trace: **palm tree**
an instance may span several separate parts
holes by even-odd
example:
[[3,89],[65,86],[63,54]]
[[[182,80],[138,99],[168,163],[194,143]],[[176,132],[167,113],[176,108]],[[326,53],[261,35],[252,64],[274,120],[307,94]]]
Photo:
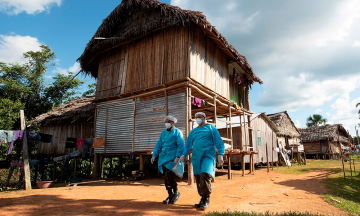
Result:
[[321,125],[326,125],[327,121],[327,119],[322,117],[321,115],[317,114],[313,114],[312,116],[310,115],[307,119],[307,124],[306,122],[307,127],[313,127]]

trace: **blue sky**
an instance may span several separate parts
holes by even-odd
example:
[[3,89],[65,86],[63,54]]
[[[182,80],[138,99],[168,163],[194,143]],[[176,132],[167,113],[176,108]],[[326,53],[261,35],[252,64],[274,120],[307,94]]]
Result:
[[[255,73],[264,81],[263,85],[255,84],[250,94],[251,109],[255,112],[273,113],[287,110],[298,127],[305,127],[307,117],[311,114],[318,113],[327,118],[330,123],[342,123],[354,136],[354,125],[360,121],[355,104],[360,102],[360,2],[356,0],[320,0],[316,1],[304,0],[287,1],[283,0],[271,1],[260,0],[256,1],[234,0],[171,0],[163,2],[179,6],[185,9],[202,11],[212,23],[242,55],[246,56]],[[82,53],[87,43],[104,19],[121,1],[108,1],[30,0],[0,0],[0,61],[11,63],[20,61],[21,53],[31,50],[36,50],[41,43],[48,45],[56,54],[56,66],[49,69],[46,75],[49,79],[56,73],[77,72],[80,68],[76,60]],[[79,76],[89,84],[95,81],[89,77]],[[87,90],[85,84],[81,91]]]

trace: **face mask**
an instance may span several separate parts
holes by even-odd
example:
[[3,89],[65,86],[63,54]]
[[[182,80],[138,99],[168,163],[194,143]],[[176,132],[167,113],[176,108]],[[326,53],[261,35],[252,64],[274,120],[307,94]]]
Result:
[[169,123],[165,123],[165,125],[166,129],[170,129],[171,128],[171,124]]
[[201,118],[196,118],[196,121],[198,125],[202,124],[202,122],[203,122]]

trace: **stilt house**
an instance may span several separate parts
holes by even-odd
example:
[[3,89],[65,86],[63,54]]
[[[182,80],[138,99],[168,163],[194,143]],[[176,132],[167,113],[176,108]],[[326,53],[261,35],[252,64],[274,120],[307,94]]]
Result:
[[[78,60],[84,73],[88,74],[97,79],[97,90],[93,104],[96,108],[95,115],[95,137],[106,136],[106,147],[95,149],[95,163],[94,174],[99,171],[96,161],[101,157],[128,155],[131,152],[140,156],[140,163],[143,155],[148,155],[152,152],[161,132],[164,128],[164,119],[166,115],[174,115],[178,120],[176,127],[183,131],[185,139],[192,129],[195,112],[202,111],[206,113],[209,121],[214,124],[226,117],[237,115],[243,115],[250,118],[251,114],[249,104],[249,87],[255,82],[263,83],[255,74],[244,56],[240,55],[237,51],[207,20],[201,12],[186,10],[154,0],[124,0],[105,19],[87,45],[83,53]],[[201,107],[192,105],[192,100],[195,96],[205,102]],[[192,183],[192,168],[188,165],[189,177],[189,183]],[[232,144],[233,140],[231,136],[222,138],[227,142]],[[235,103],[244,108],[236,108]],[[234,76],[243,78],[234,80]],[[249,126],[245,129],[251,130]]]
[[332,124],[334,125],[316,126],[317,127],[300,128],[299,130],[301,133],[301,140],[304,146],[305,151],[306,155],[310,156],[324,156],[324,157],[336,155],[340,153],[340,143],[347,147],[354,142],[351,136],[341,124]]
[[[272,163],[278,162],[278,153],[272,150],[277,147],[277,134],[279,130],[273,122],[269,118],[265,113],[257,113],[259,114],[254,114],[251,118],[252,135],[253,139],[249,146],[244,147],[257,152],[258,154],[254,155],[254,163],[256,164],[267,163],[268,160],[271,164]],[[246,140],[249,136],[249,130],[241,130],[247,122],[247,120],[242,119],[242,127],[238,126],[232,128],[232,132],[234,144],[234,149],[241,149],[241,143],[247,143]],[[229,133],[229,127],[227,128],[219,129],[220,135],[223,137],[227,137]],[[231,156],[231,162],[241,162],[242,156]],[[245,157],[245,163],[250,163],[250,157]]]

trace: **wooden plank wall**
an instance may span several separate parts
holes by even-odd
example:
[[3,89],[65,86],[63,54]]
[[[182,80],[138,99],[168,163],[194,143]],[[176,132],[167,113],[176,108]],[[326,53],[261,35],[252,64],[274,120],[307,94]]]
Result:
[[[263,119],[264,118],[260,116],[250,121],[253,128],[253,143],[249,145],[254,147],[254,151],[256,151],[260,154],[254,155],[254,163],[266,163],[266,143],[268,143],[269,162],[271,162],[271,153],[273,156],[274,162],[278,161],[278,154],[276,151],[272,151],[272,145],[277,148],[276,134],[267,122]],[[240,127],[233,127],[233,137],[234,149],[240,149],[240,139],[242,139],[242,142],[245,143],[245,136],[244,138],[245,133],[240,134]],[[223,137],[227,137],[227,129],[226,128],[222,129],[219,129],[220,135]],[[241,162],[241,156],[232,156],[231,159],[232,162]],[[259,135],[261,138],[261,146],[257,146],[257,138]],[[249,164],[249,156],[245,156],[245,162]],[[248,130],[246,130],[247,141],[248,140],[248,136],[249,138]]]
[[[67,137],[78,138],[93,138],[93,123],[85,122],[82,127],[80,122],[78,123],[70,124],[64,125],[66,124],[56,125],[56,124],[41,126],[40,129],[40,133],[48,134],[53,136],[53,146],[51,152],[51,147],[50,143],[44,143],[40,142],[38,146],[38,154],[57,155],[62,155],[70,153],[77,150],[83,151],[82,147],[78,148],[68,149],[65,148],[65,145]],[[82,134],[84,137],[81,137]],[[81,132],[82,129],[82,133]]]
[[304,147],[304,152],[305,150],[306,154],[317,153],[321,153],[321,148],[320,141],[316,142],[305,142],[303,143]]
[[190,38],[190,77],[205,86],[216,92],[225,98],[229,99],[229,82],[228,61],[225,54],[221,51],[211,39],[206,37],[199,27],[196,25],[191,25]]
[[168,82],[187,77],[189,77],[189,49],[190,45],[189,38],[189,26],[180,26],[171,28],[157,32],[132,43],[116,48],[101,55],[99,64],[96,99],[100,99],[125,93],[129,93],[162,85]]

